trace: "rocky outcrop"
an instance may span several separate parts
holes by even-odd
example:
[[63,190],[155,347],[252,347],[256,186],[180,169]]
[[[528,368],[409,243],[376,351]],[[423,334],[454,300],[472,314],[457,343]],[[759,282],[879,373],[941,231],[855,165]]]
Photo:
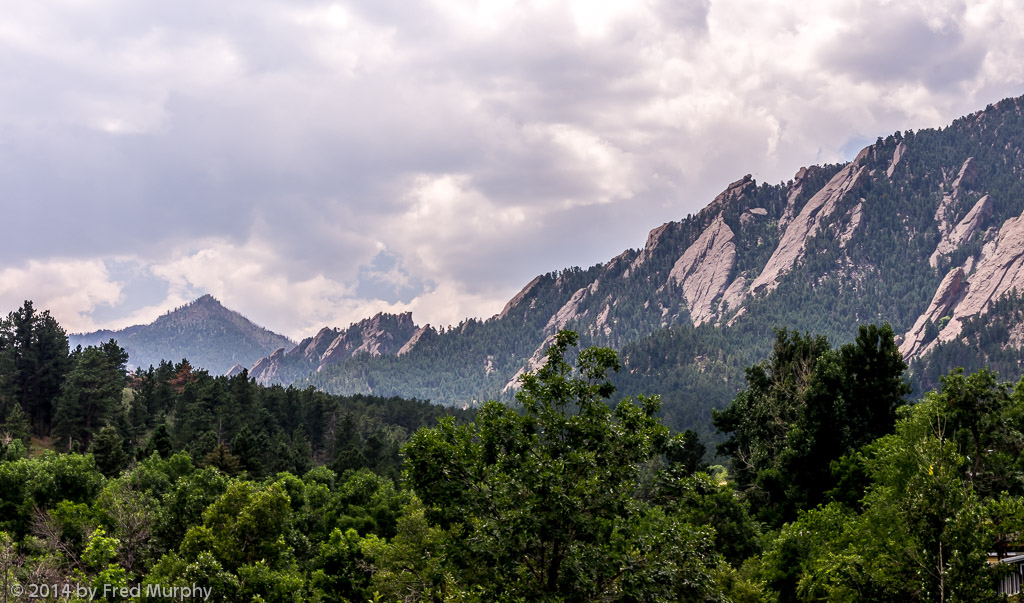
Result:
[[915,357],[924,351],[927,344],[927,328],[929,324],[937,324],[941,318],[950,314],[950,310],[960,301],[963,293],[963,287],[964,271],[960,268],[956,268],[945,276],[938,287],[927,309],[916,321],[912,328],[904,336],[903,341],[899,348],[904,357],[909,359]]
[[240,374],[247,369],[239,364],[234,364],[225,374],[226,377],[231,378],[236,376]]
[[521,377],[528,372],[535,372],[543,366],[546,356],[547,349],[555,340],[555,334],[549,334],[535,351],[531,357],[511,378],[502,389],[502,394],[519,389]]
[[416,330],[406,343],[400,348],[396,354],[398,356],[404,355],[410,352],[413,348],[428,331],[432,331],[432,327],[428,324]]
[[749,190],[756,186],[751,174],[747,174],[742,178],[732,183],[709,204],[702,212],[715,212],[719,211],[721,207],[731,201],[739,198]]
[[741,304],[746,295],[746,278],[741,274],[728,286],[722,296],[721,303],[721,313],[737,309]]
[[565,327],[571,321],[579,316],[578,312],[580,304],[583,300],[590,292],[590,287],[583,287],[576,291],[566,303],[550,318],[545,326],[545,333],[551,334]]
[[984,247],[973,272],[968,279],[967,292],[956,306],[949,323],[939,334],[938,341],[949,341],[959,336],[964,320],[985,311],[992,302],[1014,289],[1024,290],[1024,215],[1007,220],[999,230],[997,236]]
[[891,179],[896,168],[899,164],[906,150],[905,144],[901,141],[895,149],[889,166],[887,170],[887,177]]
[[977,233],[981,225],[992,213],[993,205],[989,196],[985,195],[978,201],[961,221],[949,231],[943,235],[936,248],[929,258],[929,263],[933,268],[938,266],[940,256],[952,253]]
[[[701,216],[721,214],[721,207],[741,197],[757,185],[751,175],[747,174],[742,178],[728,185],[725,190],[715,197],[711,203],[700,212]],[[665,238],[666,233],[678,227],[680,223],[674,222],[668,222],[650,231],[645,246],[633,261],[626,275],[628,278],[628,273],[634,271],[650,259]],[[758,215],[757,209],[768,213],[762,208],[755,208],[752,215]]]
[[634,271],[642,265],[649,259],[660,244],[664,234],[674,223],[669,222],[651,230],[648,235],[647,241],[644,247],[631,264],[629,271]]
[[1024,323],[1020,324],[1017,324],[1010,328],[1008,334],[1007,341],[1004,347],[1010,347],[1020,349],[1024,346]]
[[[924,354],[937,343],[950,341],[960,336],[965,320],[987,311],[992,302],[1015,289],[1024,291],[1024,214],[1006,221],[992,240],[986,244],[977,260],[969,258],[967,268],[956,268],[943,279],[929,307],[906,335],[900,349],[908,359]],[[935,340],[926,344],[923,340],[927,322],[937,323],[942,316],[949,316],[950,320],[939,332]],[[984,214],[985,199],[981,199],[970,213]],[[956,231],[968,218],[964,218],[952,232]]]
[[304,340],[289,353],[289,355],[301,354],[306,359],[313,362],[318,363],[340,333],[338,329],[324,327],[314,336]]
[[847,244],[852,238],[860,224],[864,216],[863,202],[859,202],[849,213],[849,220],[844,230],[840,235],[839,239],[841,248],[845,248]]
[[946,236],[953,228],[953,221],[955,217],[955,209],[961,195],[961,189],[972,182],[976,177],[976,170],[973,157],[969,157],[965,160],[950,187],[950,192],[944,195],[937,208],[934,216],[941,234]]
[[974,157],[969,157],[964,161],[956,178],[952,184],[952,188],[955,194],[959,194],[960,189],[970,184],[976,179],[977,173]]
[[734,241],[734,233],[719,215],[675,263],[668,277],[679,285],[688,307],[692,322],[696,327],[716,317],[714,303],[721,297],[728,287],[730,278],[736,259],[736,247]]
[[779,226],[780,230],[785,228],[793,219],[797,213],[797,200],[803,189],[806,177],[809,172],[808,168],[803,167],[795,174],[793,182],[790,186],[786,205],[782,215],[779,220]]
[[543,279],[543,275],[539,275],[531,281],[505,305],[501,312],[496,316],[499,320],[506,317],[512,310],[516,308],[530,295]]
[[282,347],[267,357],[258,360],[249,368],[249,374],[261,384],[288,383],[330,365],[339,363],[352,356],[364,352],[373,356],[398,354],[409,343],[412,337],[420,331],[413,322],[411,312],[397,315],[380,313],[373,317],[353,324],[343,331],[332,328],[322,328],[315,336],[305,339],[286,353]]
[[281,371],[285,356],[285,348],[280,348],[267,357],[257,360],[249,370],[249,375],[259,383],[266,385],[274,382]]
[[815,235],[824,221],[833,214],[838,204],[866,175],[866,168],[860,165],[860,160],[863,156],[863,150],[856,160],[842,169],[820,190],[811,197],[797,215],[787,227],[778,245],[759,276],[750,284],[750,293],[758,293],[775,289],[778,285],[780,277],[791,270],[798,260],[802,258],[805,248],[807,239]]
[[611,327],[608,323],[608,319],[610,315],[611,305],[607,304],[596,317],[594,328],[605,336],[610,335],[612,331]]
[[372,356],[396,354],[417,330],[410,313],[396,315],[379,313],[373,317],[358,323],[336,337],[320,358],[318,371],[327,365],[341,362],[350,357],[360,353],[368,353]]
[[740,225],[745,226],[750,223],[759,218],[765,217],[768,213],[767,209],[760,207],[753,208],[749,208],[742,213],[740,217]]

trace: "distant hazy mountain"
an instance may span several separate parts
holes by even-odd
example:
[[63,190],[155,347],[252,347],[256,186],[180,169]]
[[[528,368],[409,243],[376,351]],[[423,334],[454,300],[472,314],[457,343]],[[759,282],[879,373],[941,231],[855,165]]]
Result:
[[113,338],[128,351],[130,364],[139,368],[157,364],[162,360],[178,362],[185,358],[195,367],[203,368],[214,374],[224,374],[235,365],[248,366],[277,349],[295,345],[287,338],[256,325],[238,313],[228,309],[209,294],[162,316],[151,324],[134,326],[118,331],[105,330],[83,334],[69,335],[70,345],[94,345]]

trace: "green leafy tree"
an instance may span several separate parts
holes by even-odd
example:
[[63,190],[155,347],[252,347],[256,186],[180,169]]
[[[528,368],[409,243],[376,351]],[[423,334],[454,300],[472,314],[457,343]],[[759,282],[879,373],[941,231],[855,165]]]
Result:
[[895,343],[891,326],[860,326],[856,340],[834,351],[824,337],[814,337],[784,330],[777,331],[772,358],[747,369],[747,386],[725,410],[714,413],[715,426],[729,436],[719,447],[720,452],[729,455],[740,487],[762,519],[775,527],[796,518],[796,512],[826,502],[826,494],[838,485],[832,473],[833,462],[892,430],[898,408],[904,404],[909,388],[904,376],[906,365]]
[[526,600],[597,599],[662,600],[696,599],[714,594],[709,570],[716,562],[709,529],[696,528],[656,506],[635,498],[642,466],[662,454],[671,435],[657,420],[658,401],[651,398],[620,402],[613,410],[604,401],[615,391],[606,374],[619,366],[615,352],[607,348],[588,348],[579,352],[574,370],[565,357],[577,340],[576,333],[561,331],[548,350],[546,363],[537,373],[524,375],[519,396],[522,413],[497,403],[485,404],[474,424],[459,426],[446,419],[437,428],[420,430],[405,448],[407,480],[428,508],[427,517],[452,533],[460,546],[448,550],[449,557],[461,575],[459,584]]
[[182,553],[188,558],[194,558],[203,551],[212,551],[220,563],[229,571],[262,560],[277,568],[287,547],[283,538],[288,528],[291,517],[290,500],[283,485],[277,482],[265,487],[259,487],[252,482],[234,481],[228,485],[227,491],[204,511],[202,525],[190,528],[181,546]]

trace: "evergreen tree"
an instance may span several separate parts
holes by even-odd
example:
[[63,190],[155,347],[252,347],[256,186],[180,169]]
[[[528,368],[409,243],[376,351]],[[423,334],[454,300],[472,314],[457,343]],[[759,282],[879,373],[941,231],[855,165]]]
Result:
[[114,414],[121,406],[124,377],[124,367],[127,357],[123,350],[112,340],[100,347],[90,347],[76,351],[74,355],[74,365],[63,386],[57,406],[55,421],[55,432],[64,448],[69,450],[76,441],[82,448],[86,448],[94,435]]
[[146,450],[146,458],[155,452],[163,459],[169,458],[173,452],[173,444],[168,430],[166,424],[162,423],[154,429],[150,437]]
[[49,435],[54,415],[54,407],[70,365],[68,343],[66,333],[47,311],[40,313],[35,310],[31,301],[25,301],[23,306],[10,314],[0,324],[0,351],[10,369],[10,373],[2,382],[6,399],[18,402],[32,421],[34,429],[41,435]]
[[130,457],[125,453],[123,440],[115,428],[108,425],[99,430],[90,447],[90,451],[94,457],[97,469],[106,476],[110,477],[118,475],[127,465]]
[[219,444],[215,449],[207,454],[203,460],[203,465],[215,467],[227,475],[234,476],[241,472],[241,465],[238,457],[230,452],[227,446],[223,444]]

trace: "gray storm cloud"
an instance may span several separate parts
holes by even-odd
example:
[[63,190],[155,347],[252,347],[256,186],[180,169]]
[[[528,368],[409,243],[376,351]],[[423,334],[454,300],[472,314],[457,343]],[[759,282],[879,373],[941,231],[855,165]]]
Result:
[[8,310],[33,297],[75,331],[147,320],[206,291],[261,323],[295,337],[382,310],[412,310],[420,323],[489,315],[536,273],[607,260],[626,247],[641,245],[649,228],[696,211],[727,183],[750,171],[761,181],[787,180],[803,164],[846,159],[850,143],[901,129],[938,126],[1000,98],[1023,92],[1024,12],[1008,1],[777,3],[755,6],[739,0],[633,1],[235,2],[97,2],[8,6],[0,36],[0,197],[8,230],[0,240],[0,300]]

